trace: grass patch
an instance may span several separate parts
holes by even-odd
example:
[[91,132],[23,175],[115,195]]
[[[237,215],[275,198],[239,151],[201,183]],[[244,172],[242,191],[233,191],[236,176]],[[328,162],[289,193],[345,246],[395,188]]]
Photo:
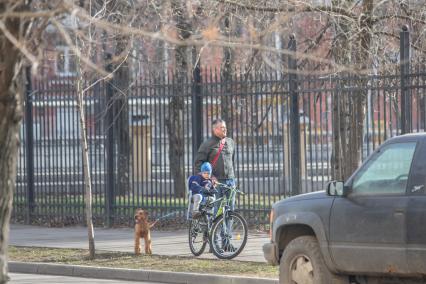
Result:
[[274,278],[278,278],[278,269],[265,263],[238,261],[234,260],[230,261],[213,259],[209,260],[190,257],[147,255],[136,256],[132,253],[120,252],[96,251],[96,258],[93,260],[88,259],[88,250],[76,249],[43,248],[35,247],[21,247],[9,246],[8,256],[10,260],[14,261],[31,262],[41,262],[61,264],[80,265],[104,267],[156,270],[167,271],[205,273],[211,274],[232,275]]

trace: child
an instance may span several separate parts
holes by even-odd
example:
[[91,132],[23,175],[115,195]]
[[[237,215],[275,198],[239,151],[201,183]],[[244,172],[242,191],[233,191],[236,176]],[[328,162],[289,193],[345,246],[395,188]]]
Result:
[[189,182],[189,189],[191,190],[194,204],[193,205],[192,218],[196,218],[200,216],[200,212],[199,209],[201,201],[207,196],[214,196],[215,190],[213,186],[213,180],[211,179],[212,169],[212,165],[208,162],[204,162],[201,166],[199,174],[190,177]]

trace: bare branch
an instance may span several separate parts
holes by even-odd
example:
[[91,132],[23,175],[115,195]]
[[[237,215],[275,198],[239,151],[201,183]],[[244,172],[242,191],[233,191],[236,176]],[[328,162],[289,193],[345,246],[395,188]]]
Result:
[[242,9],[257,11],[266,12],[274,12],[272,13],[281,12],[293,12],[295,11],[294,7],[298,7],[297,11],[298,13],[305,12],[318,12],[331,13],[339,15],[344,16],[351,19],[355,19],[358,17],[354,13],[350,13],[348,9],[341,8],[337,6],[314,6],[307,2],[306,3],[299,1],[289,1],[286,7],[267,7],[253,6],[236,2],[237,1],[223,0],[218,0],[219,2],[227,4],[238,7]]
[[38,11],[32,12],[34,11],[22,11],[24,12],[16,11],[10,11],[2,13],[0,13],[0,18],[6,19],[7,18],[31,19],[47,18],[49,19],[61,14],[62,14],[67,11],[63,7],[61,8],[57,8],[52,10]]
[[[381,31],[377,31],[373,33],[377,35],[384,35],[388,37],[394,38],[394,39],[399,41],[400,39],[400,37],[392,33]],[[422,48],[418,46],[413,43],[410,43],[410,46],[414,48],[416,50],[422,53],[426,54],[426,49]]]
[[418,18],[410,16],[401,15],[397,15],[391,14],[393,15],[385,15],[378,17],[376,17],[372,18],[372,22],[373,24],[377,24],[382,21],[392,19],[397,19],[404,20],[416,23],[420,23],[426,25],[426,21],[420,18]]
[[106,75],[110,74],[101,68],[100,68],[89,59],[84,56],[81,52],[79,48],[78,48],[74,45],[72,40],[69,35],[60,23],[54,19],[51,19],[52,24],[57,28],[60,34],[67,44],[83,63],[97,72],[103,76],[108,76]]
[[0,20],[0,29],[11,43],[18,49],[19,49],[26,58],[31,62],[33,66],[33,70],[37,70],[39,63],[37,59],[32,53],[28,51],[24,44],[18,40],[15,36],[10,33],[3,21]]

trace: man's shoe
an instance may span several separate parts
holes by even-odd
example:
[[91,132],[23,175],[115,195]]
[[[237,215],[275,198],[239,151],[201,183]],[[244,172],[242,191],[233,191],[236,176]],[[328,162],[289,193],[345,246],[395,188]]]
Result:
[[223,240],[222,245],[223,251],[226,252],[235,252],[237,249],[231,244],[229,240]]
[[225,251],[228,252],[235,252],[237,249],[231,244],[229,244],[229,245],[225,247]]

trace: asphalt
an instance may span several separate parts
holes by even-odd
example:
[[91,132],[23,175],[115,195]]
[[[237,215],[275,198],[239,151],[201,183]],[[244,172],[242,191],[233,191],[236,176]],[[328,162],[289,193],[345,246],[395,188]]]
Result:
[[[214,275],[191,273],[182,273],[127,269],[101,268],[40,263],[28,263],[10,262],[10,271],[17,273],[34,273],[83,277],[92,277],[106,279],[134,280],[174,283],[273,283],[278,283],[278,280],[242,277],[236,276]],[[11,224],[9,245],[20,246],[49,247],[58,248],[79,248],[88,249],[87,234],[87,229],[83,227],[50,228],[34,226]],[[152,233],[152,242],[153,254],[171,256],[192,256],[188,246],[187,230],[169,231],[154,231]],[[133,234],[133,229],[129,228],[95,228],[95,244],[97,250],[132,252],[134,247]],[[263,232],[250,231],[245,249],[235,260],[243,261],[266,262],[263,256],[262,247],[268,240],[267,234]],[[206,253],[197,258],[215,259],[215,255]]]

